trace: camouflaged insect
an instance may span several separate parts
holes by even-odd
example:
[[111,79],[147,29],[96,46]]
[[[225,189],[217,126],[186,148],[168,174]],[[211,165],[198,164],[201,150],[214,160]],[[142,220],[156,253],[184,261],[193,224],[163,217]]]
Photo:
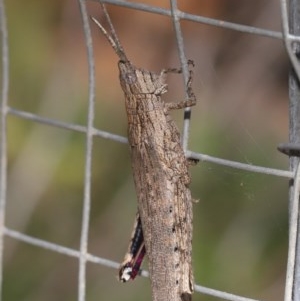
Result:
[[188,100],[177,103],[165,103],[161,97],[167,90],[165,79],[166,73],[179,71],[175,69],[167,69],[158,74],[135,67],[128,59],[118,39],[105,7],[102,3],[103,10],[110,28],[110,35],[97,20],[93,19],[108,40],[119,58],[120,83],[125,96],[125,104],[128,120],[128,136],[134,180],[138,202],[138,212],[137,219],[140,218],[142,239],[137,234],[133,234],[130,246],[123,262],[120,267],[119,278],[124,282],[134,278],[141,263],[146,249],[149,261],[149,268],[153,301],[189,301],[193,292],[193,277],[191,260],[192,244],[192,200],[189,188],[190,178],[188,168],[190,164],[184,153],[181,144],[179,131],[169,115],[169,110],[190,107],[197,103],[191,88],[191,79],[187,86]]

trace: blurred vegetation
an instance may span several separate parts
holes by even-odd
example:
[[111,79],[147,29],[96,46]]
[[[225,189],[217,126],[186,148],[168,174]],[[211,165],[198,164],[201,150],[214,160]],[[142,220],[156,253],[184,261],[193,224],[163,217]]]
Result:
[[[196,23],[183,21],[182,26],[187,56],[195,61],[195,77],[193,85],[198,101],[197,107],[193,109],[190,136],[190,150],[251,164],[288,169],[288,160],[276,151],[277,144],[288,139],[288,100],[287,85],[289,65],[282,41],[239,33]],[[202,285],[254,298],[274,301],[283,299],[287,250],[288,222],[288,180],[241,171],[206,163],[201,163],[192,168],[192,195],[200,201],[194,205],[194,229],[193,256],[195,280]],[[10,65],[10,86],[9,105],[14,108],[62,121],[85,125],[87,116],[87,95],[88,79],[84,37],[77,2],[72,0],[56,1],[31,0],[25,1],[8,0],[6,4],[9,33]],[[75,249],[79,248],[83,193],[85,138],[82,134],[39,124],[13,116],[8,117],[9,166],[6,226],[42,239]],[[93,153],[92,202],[89,241],[89,253],[121,262],[126,250],[136,209],[136,201],[127,146],[95,137]],[[76,300],[78,264],[77,260],[46,250],[5,238],[4,300]],[[170,18],[113,6],[109,6],[109,11],[128,56],[136,65],[156,71],[169,66],[179,66],[175,37]],[[127,127],[122,92],[118,82],[117,57],[95,26],[91,24],[92,28],[97,72],[97,98],[95,124],[97,128],[125,136]],[[280,30],[280,12],[279,3],[269,0],[188,1],[178,0],[179,8],[191,13],[274,30]],[[140,278],[126,285],[116,282],[116,271],[102,266],[88,264],[87,300],[142,300],[151,300],[149,279]],[[169,81],[169,91],[165,101],[174,101],[183,96],[182,77],[171,75]],[[90,1],[88,8],[91,15],[101,20],[101,11],[96,3]],[[169,1],[152,0],[150,4],[169,8]],[[180,128],[182,124],[182,112],[174,112],[173,116]],[[217,300],[196,293],[193,300]]]

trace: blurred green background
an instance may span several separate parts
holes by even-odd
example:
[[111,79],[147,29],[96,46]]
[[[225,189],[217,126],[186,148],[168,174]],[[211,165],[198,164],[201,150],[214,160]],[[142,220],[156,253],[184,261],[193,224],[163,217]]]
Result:
[[[288,140],[288,73],[289,65],[282,41],[227,30],[182,20],[182,26],[186,55],[195,62],[193,87],[199,103],[192,113],[189,148],[194,151],[246,163],[284,169],[288,169],[288,160],[276,150],[277,144]],[[241,171],[206,163],[201,163],[191,169],[193,198],[201,200],[194,206],[193,264],[196,282],[202,285],[253,298],[276,301],[283,299],[287,250],[288,224],[288,181],[284,179]],[[10,0],[5,2],[9,31],[10,77],[9,106],[61,121],[85,125],[87,121],[87,102],[88,80],[85,44],[78,5],[75,0],[34,0],[22,1]],[[39,124],[10,115],[8,119],[8,142],[9,154],[6,223],[8,227],[42,239],[75,249],[79,248],[83,192],[85,138],[82,134]],[[95,137],[93,153],[92,202],[88,251],[92,254],[121,262],[127,247],[136,210],[136,199],[130,166],[128,146]],[[28,300],[77,300],[78,263],[75,259],[16,241],[6,236],[3,301]],[[130,59],[138,66],[158,72],[162,68],[180,66],[171,18],[109,5],[109,10],[121,41]],[[97,86],[95,128],[125,136],[127,127],[122,92],[118,82],[117,57],[94,24],[91,24],[95,51]],[[269,0],[225,0],[178,0],[179,8],[189,13],[280,31],[280,2]],[[139,278],[125,285],[116,280],[117,271],[96,264],[87,264],[87,300],[151,300],[149,279]],[[165,101],[177,101],[184,96],[184,88],[181,76],[171,75],[169,79],[169,93],[165,96]],[[103,21],[99,5],[88,1],[89,14]],[[169,1],[145,0],[142,2],[168,8]],[[181,128],[183,112],[174,112],[172,116]],[[195,293],[193,300],[216,300],[218,299]]]

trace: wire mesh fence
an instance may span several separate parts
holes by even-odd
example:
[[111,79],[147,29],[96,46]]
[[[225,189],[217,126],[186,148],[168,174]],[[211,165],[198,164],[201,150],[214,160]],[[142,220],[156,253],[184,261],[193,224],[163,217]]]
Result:
[[[86,47],[88,71],[80,69],[78,76],[79,81],[84,80],[88,82],[88,95],[86,103],[76,102],[75,98],[83,98],[85,94],[77,95],[64,107],[62,106],[65,90],[75,88],[78,83],[65,81],[66,77],[70,77],[70,70],[58,69],[59,73],[54,73],[51,83],[44,101],[39,104],[39,100],[31,106],[38,109],[31,110],[25,102],[15,102],[12,98],[18,96],[10,91],[17,88],[14,82],[9,82],[9,72],[15,72],[11,65],[18,64],[9,57],[17,58],[11,54],[15,42],[13,37],[8,34],[9,30],[8,24],[12,24],[7,17],[3,0],[0,0],[1,44],[2,65],[1,104],[1,125],[0,150],[1,154],[0,189],[0,228],[1,232],[0,249],[0,279],[2,296],[3,300],[14,300],[9,293],[10,281],[15,282],[13,279],[22,273],[17,259],[16,266],[6,270],[6,262],[10,262],[14,257],[14,253],[19,254],[11,241],[23,242],[27,244],[65,255],[78,261],[78,270],[71,272],[77,279],[68,279],[69,275],[65,275],[64,281],[70,281],[76,283],[76,287],[71,298],[82,301],[96,298],[89,292],[88,275],[88,264],[93,263],[115,269],[119,266],[118,262],[110,257],[110,252],[104,249],[109,248],[121,248],[119,255],[126,248],[118,247],[118,241],[105,248],[105,238],[100,242],[107,256],[103,255],[99,246],[94,246],[91,242],[97,235],[105,237],[108,233],[102,227],[109,225],[112,229],[123,228],[122,220],[129,224],[126,219],[131,220],[127,215],[134,216],[134,204],[129,205],[129,211],[125,211],[126,205],[120,206],[116,203],[111,209],[115,214],[108,217],[101,216],[102,219],[108,219],[107,223],[95,222],[93,229],[88,229],[93,222],[93,211],[91,207],[95,195],[102,197],[100,192],[106,191],[99,188],[99,194],[93,193],[92,188],[99,185],[92,179],[96,178],[101,180],[101,186],[107,186],[106,181],[111,181],[116,192],[114,177],[119,181],[124,175],[120,170],[128,166],[124,165],[125,157],[105,159],[112,150],[103,151],[108,145],[112,141],[126,145],[127,139],[124,135],[115,134],[119,131],[124,132],[125,123],[112,127],[107,130],[103,130],[111,120],[117,120],[122,108],[118,103],[117,109],[112,110],[109,103],[105,103],[105,98],[109,95],[104,89],[105,84],[100,83],[99,93],[96,93],[98,83],[95,77],[95,66],[105,66],[106,62],[111,60],[116,66],[116,58],[107,57],[107,53],[103,42],[100,46],[95,41],[100,38],[96,31],[92,38],[89,15],[96,15],[100,13],[96,1],[90,1],[78,0],[80,14],[74,12],[77,8],[73,0],[72,5],[74,11],[67,10],[66,14],[71,14],[71,19],[82,20],[82,25],[76,24],[74,31],[83,30],[84,36],[68,42],[72,45],[70,49],[75,49],[78,39],[82,42],[82,46]],[[298,83],[296,76],[300,74],[297,56],[297,49],[299,40],[297,27],[300,21],[297,15],[297,1],[278,1],[277,11],[281,16],[284,31],[264,29],[257,26],[247,25],[222,20],[218,18],[207,17],[194,13],[188,13],[183,9],[178,8],[177,1],[173,0],[168,3],[163,3],[166,8],[135,2],[130,2],[119,0],[104,0],[108,4],[113,4],[108,8],[127,8],[129,18],[114,18],[122,36],[122,26],[135,16],[132,22],[143,22],[137,16],[143,12],[149,13],[150,18],[161,16],[173,25],[174,34],[172,33],[171,43],[176,44],[178,60],[183,70],[182,90],[184,90],[184,85],[187,81],[188,74],[186,62],[191,54],[197,65],[198,57],[205,57],[204,47],[199,44],[211,43],[206,51],[209,52],[218,42],[208,40],[212,37],[212,32],[202,34],[200,39],[196,34],[200,34],[192,29],[196,27],[207,26],[224,30],[216,36],[220,39],[226,30],[237,32],[248,37],[242,40],[241,44],[247,46],[238,49],[244,57],[246,52],[251,53],[251,48],[248,44],[249,34],[268,41],[276,41],[281,47],[285,43],[289,58],[295,71],[290,80],[290,91],[291,99],[289,111],[290,117],[290,141],[295,149],[299,137],[298,128]],[[244,161],[231,159],[231,154],[226,155],[227,151],[223,148],[214,155],[198,151],[205,142],[205,135],[209,136],[210,132],[206,134],[199,129],[211,117],[204,117],[205,107],[203,97],[211,98],[213,94],[200,93],[197,89],[204,89],[206,82],[201,78],[204,74],[198,74],[196,69],[194,83],[200,108],[192,116],[192,124],[195,119],[204,119],[203,123],[197,123],[197,128],[193,127],[188,119],[184,121],[182,128],[183,145],[187,155],[200,160],[201,164],[195,173],[204,168],[203,173],[211,173],[216,174],[220,172],[216,167],[205,167],[201,166],[206,162],[215,166],[221,166],[225,171],[227,167],[234,170],[244,170],[245,174],[238,173],[237,177],[247,177],[252,181],[252,175],[263,174],[259,184],[269,191],[275,190],[276,184],[268,182],[266,176],[271,176],[279,179],[283,186],[288,186],[284,179],[291,180],[289,197],[286,189],[284,194],[280,193],[279,197],[283,206],[287,208],[289,203],[284,201],[290,199],[289,207],[290,211],[289,221],[290,231],[288,246],[288,260],[284,300],[298,300],[297,292],[299,279],[297,265],[297,254],[298,216],[299,183],[298,161],[294,155],[289,170],[272,166],[273,151],[276,154],[276,149],[263,156],[262,163],[269,162],[270,167],[257,163],[252,163],[255,159],[248,159],[249,153],[245,154],[245,150],[241,151]],[[62,171],[57,171],[62,164],[61,170],[70,168],[69,175],[78,174],[68,165],[62,163],[64,158],[70,159],[74,165],[80,165],[84,176],[78,180],[82,182],[82,190],[76,190],[69,198],[78,200],[77,206],[67,200],[67,206],[76,206],[75,212],[78,222],[80,218],[81,223],[70,224],[68,220],[69,215],[65,214],[60,222],[60,213],[63,209],[57,203],[52,216],[50,207],[46,206],[43,210],[53,218],[51,223],[55,225],[59,238],[56,244],[45,238],[38,226],[44,227],[46,226],[40,220],[36,221],[38,225],[31,229],[31,221],[35,218],[33,213],[37,208],[41,198],[46,194],[51,177]],[[153,21],[149,21],[152,29],[157,25],[158,29],[151,37],[154,42],[147,44],[150,50],[152,46],[159,52],[166,51],[167,54],[159,59],[149,59],[150,65],[154,64],[156,68],[164,68],[166,58],[174,56],[173,51],[164,44],[167,36],[162,26],[164,22],[160,18],[157,24]],[[196,292],[219,299],[247,301],[261,299],[254,297],[244,297],[234,293],[228,293],[223,290],[217,290],[204,285],[201,282],[194,287]],[[66,242],[58,233],[65,231],[65,225],[75,227],[80,233],[78,242],[74,238]],[[140,39],[134,38],[125,46],[134,61],[143,61],[132,53],[140,52],[139,48],[136,52],[132,47],[138,47],[136,42],[141,43]],[[116,196],[110,191],[110,199],[126,199],[132,194],[125,183],[122,189],[117,191],[120,195]],[[97,172],[93,171],[97,165],[103,166],[104,170],[119,168],[108,176],[97,177]],[[37,143],[32,147],[18,143],[9,137],[15,135],[21,140],[28,135],[30,140]],[[229,87],[224,86],[220,91],[221,97],[225,104],[217,103],[216,107],[221,105],[221,110],[226,110],[227,105],[225,93]],[[239,120],[238,125],[244,127],[243,131],[254,144],[259,144],[258,140],[248,133],[248,126],[243,126],[243,120]],[[196,233],[194,240],[194,244],[206,245],[211,243],[203,237],[199,238]],[[262,59],[265,63],[275,50],[270,43],[267,47],[267,54]],[[114,279],[110,277],[101,276],[100,283],[114,287],[111,283]],[[219,220],[225,205],[218,205],[213,211],[218,214],[213,218]],[[224,40],[224,46],[238,40],[236,36],[226,36]],[[101,79],[109,81],[116,76],[116,73],[109,74],[104,71]],[[261,6],[248,0],[250,6],[254,6],[254,14],[263,11]],[[76,145],[84,145],[84,149],[73,153],[68,149],[67,144],[72,148]],[[206,266],[203,270],[208,271],[212,266],[195,259],[195,265]],[[32,300],[45,299],[36,292],[26,297]],[[223,134],[225,140],[219,141],[219,146],[224,146],[229,138],[229,145],[234,140]],[[233,185],[224,178],[228,175],[226,170],[225,173],[220,175],[220,181],[225,182],[225,185]],[[220,190],[224,189],[218,181],[218,187],[208,190],[207,195],[214,194],[213,190]],[[233,61],[237,59],[238,54],[234,53],[229,61],[234,74]],[[246,112],[250,117],[255,124],[256,115],[251,114],[251,107],[248,107]],[[253,203],[254,198],[250,193],[251,184],[246,193],[242,192]],[[102,99],[98,102],[104,105],[97,110],[96,95],[101,95]],[[282,300],[284,296],[278,296],[276,289],[271,300]],[[241,64],[240,68],[244,68],[243,73],[251,73],[249,66]],[[115,299],[131,299],[130,293],[125,298],[120,287],[121,294]],[[170,88],[170,101],[179,94],[177,89],[173,93]],[[22,147],[20,154],[10,154],[9,150],[17,152],[14,148],[15,143],[15,148]],[[130,31],[132,35],[138,30],[137,25],[133,23]],[[264,86],[268,84],[267,76],[263,76],[260,84]],[[20,122],[21,133],[17,133],[14,129],[17,125],[12,124]],[[128,240],[130,231],[121,234],[124,238],[124,244]],[[111,230],[108,240],[113,241],[116,230]],[[240,82],[234,77],[234,89],[238,90]],[[205,199],[199,187],[200,200],[200,208]],[[278,116],[268,112],[269,108],[264,107],[265,111],[262,115],[270,114],[272,118]],[[234,113],[238,113],[243,109],[239,106],[235,107],[231,104],[228,109],[239,108]],[[106,106],[110,116],[100,115]],[[160,31],[164,31],[165,36],[160,37],[153,36]],[[58,301],[67,299],[59,295],[59,291],[55,297]],[[46,57],[36,57],[32,60],[40,60],[43,64]],[[83,134],[83,138],[74,138],[73,133]],[[268,7],[272,1],[266,1],[264,9],[268,12]],[[47,125],[47,130],[40,132],[40,125]],[[246,188],[242,181],[238,183],[243,192]],[[61,36],[56,45],[61,45],[63,39],[67,36]],[[49,193],[49,200],[58,196],[54,193]],[[24,256],[31,261],[31,268],[35,264],[34,259]],[[96,271],[91,271],[92,278],[98,277]],[[221,70],[216,66],[212,73],[216,77],[217,70]],[[61,186],[68,187],[68,183],[64,179]],[[195,294],[194,299],[199,300],[204,297]],[[57,65],[68,65],[67,61],[62,61]],[[63,92],[59,94],[53,94],[58,88]],[[37,129],[31,128],[29,124],[37,124]],[[167,59],[168,65],[173,64],[173,59]],[[30,165],[31,160],[37,162],[35,167]],[[251,86],[247,93],[255,94]],[[234,262],[230,262],[229,267],[234,270]],[[103,209],[97,208],[96,210],[100,216]],[[28,181],[22,183],[20,174]],[[274,207],[273,202],[267,202],[267,206]],[[14,296],[16,300],[25,299],[24,297]],[[247,279],[240,279],[247,287]],[[222,61],[221,53],[226,51],[222,49],[218,55]],[[285,72],[283,81],[287,81],[287,72]],[[245,80],[247,87],[251,84],[250,80]],[[287,236],[286,232],[280,228],[283,236]],[[235,262],[236,265],[243,265],[245,262]],[[202,141],[199,145],[195,143],[196,139]],[[196,176],[193,176],[193,183],[197,182]],[[56,111],[51,110],[56,106],[60,108]],[[78,156],[82,156],[83,161],[78,161]],[[98,122],[101,118],[108,123]],[[196,221],[195,229],[201,224]],[[205,59],[199,63],[205,66]],[[123,147],[120,153],[127,153]],[[143,270],[142,275],[147,276],[147,272]],[[26,56],[26,51],[22,50],[22,55]],[[115,90],[113,83],[109,89]],[[285,121],[280,121],[279,129]],[[36,148],[36,144],[40,144],[42,148]],[[284,250],[279,255],[287,255]],[[202,275],[196,271],[196,280],[198,284],[197,274]],[[272,13],[270,23],[274,21]],[[259,233],[264,231],[261,229],[256,229]],[[229,176],[235,175],[231,170]],[[204,181],[203,177],[198,176],[200,180]],[[82,206],[78,205],[82,198]],[[286,119],[289,112],[285,111]],[[277,217],[272,218],[278,223]],[[247,5],[245,1],[240,6]],[[162,44],[165,49],[159,49]],[[274,64],[275,59],[268,64]],[[207,69],[203,67],[200,73]],[[272,98],[277,93],[273,91]],[[246,117],[241,113],[241,119]],[[64,133],[58,135],[58,130]],[[100,147],[96,144],[103,142]],[[61,115],[63,120],[69,121],[60,121]],[[24,86],[22,91],[27,91]],[[29,99],[34,94],[29,94]],[[282,109],[281,102],[278,106]],[[112,165],[112,160],[117,162]],[[262,20],[266,15],[262,14]],[[279,98],[285,94],[279,94]],[[44,165],[45,161],[50,165]],[[63,196],[62,190],[58,190]],[[229,275],[232,271],[226,271]],[[7,6],[13,5],[8,2]],[[14,78],[19,75],[13,74]],[[172,40],[174,36],[176,43]],[[66,21],[65,26],[69,26]],[[191,49],[188,45],[193,45]],[[192,144],[192,148],[187,146]],[[239,150],[239,146],[234,147]],[[222,254],[226,259],[226,254]],[[99,229],[100,234],[96,233]],[[146,36],[145,40],[150,38]],[[208,144],[212,142],[210,139]],[[251,210],[250,206],[247,210]],[[258,40],[249,43],[254,43]]]

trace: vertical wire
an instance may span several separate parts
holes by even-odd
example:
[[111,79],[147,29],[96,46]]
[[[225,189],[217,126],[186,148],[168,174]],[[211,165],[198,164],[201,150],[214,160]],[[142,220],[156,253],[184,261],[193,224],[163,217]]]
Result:
[[284,301],[292,301],[293,293],[294,278],[296,251],[297,238],[298,226],[299,202],[300,180],[300,164],[298,163],[294,180],[294,186],[292,198],[292,202],[290,206],[290,217],[289,238],[288,255],[288,259],[286,277],[286,281],[285,294]]
[[7,138],[6,134],[7,124],[7,112],[9,84],[9,62],[8,43],[8,39],[7,24],[4,4],[4,0],[0,0],[0,19],[1,41],[2,46],[1,50],[2,54],[2,86],[1,101],[0,124],[0,167],[0,300],[2,299],[3,273],[3,266],[4,238],[5,216],[5,212],[7,192]]
[[[283,36],[288,55],[293,67],[290,73],[289,80],[289,139],[290,143],[300,143],[300,88],[299,84],[300,74],[300,66],[298,58],[300,51],[299,43],[293,40],[293,36],[291,35],[299,36],[300,33],[299,28],[300,19],[299,8],[299,0],[293,0],[289,1],[289,8],[286,0],[280,0],[282,20]],[[295,157],[290,157],[290,171],[297,172],[294,181],[290,181],[289,194],[289,236],[288,259],[286,275],[285,301],[300,300],[299,290],[300,284],[300,269],[299,265],[300,259],[300,250],[297,241],[299,241],[299,218],[298,214],[299,198],[299,180],[298,176],[299,164],[299,158]]]
[[298,79],[300,79],[300,65],[293,48],[293,47],[297,44],[293,45],[293,38],[289,31],[289,27],[288,20],[289,20],[288,15],[288,8],[287,1],[285,0],[280,0],[281,8],[282,27],[283,29],[283,37],[285,44],[290,60],[297,75]]
[[78,287],[78,301],[85,301],[86,289],[86,267],[87,259],[88,239],[89,225],[91,201],[91,179],[92,159],[93,137],[94,105],[95,107],[95,68],[92,43],[91,32],[89,24],[89,20],[86,7],[84,0],[78,0],[82,19],[86,43],[88,64],[89,80],[89,92],[87,124],[86,143],[84,188],[83,211],[81,232],[79,264]]
[[[184,49],[184,44],[183,37],[180,25],[180,20],[177,7],[177,0],[170,0],[171,12],[176,38],[179,55],[181,66],[182,66],[183,76],[185,87],[187,86],[189,75],[188,69],[187,60]],[[184,113],[184,120],[182,138],[182,144],[184,152],[186,152],[188,148],[189,132],[190,123],[191,115],[191,108],[185,108]],[[186,90],[185,93],[185,97],[188,98],[188,94]]]

